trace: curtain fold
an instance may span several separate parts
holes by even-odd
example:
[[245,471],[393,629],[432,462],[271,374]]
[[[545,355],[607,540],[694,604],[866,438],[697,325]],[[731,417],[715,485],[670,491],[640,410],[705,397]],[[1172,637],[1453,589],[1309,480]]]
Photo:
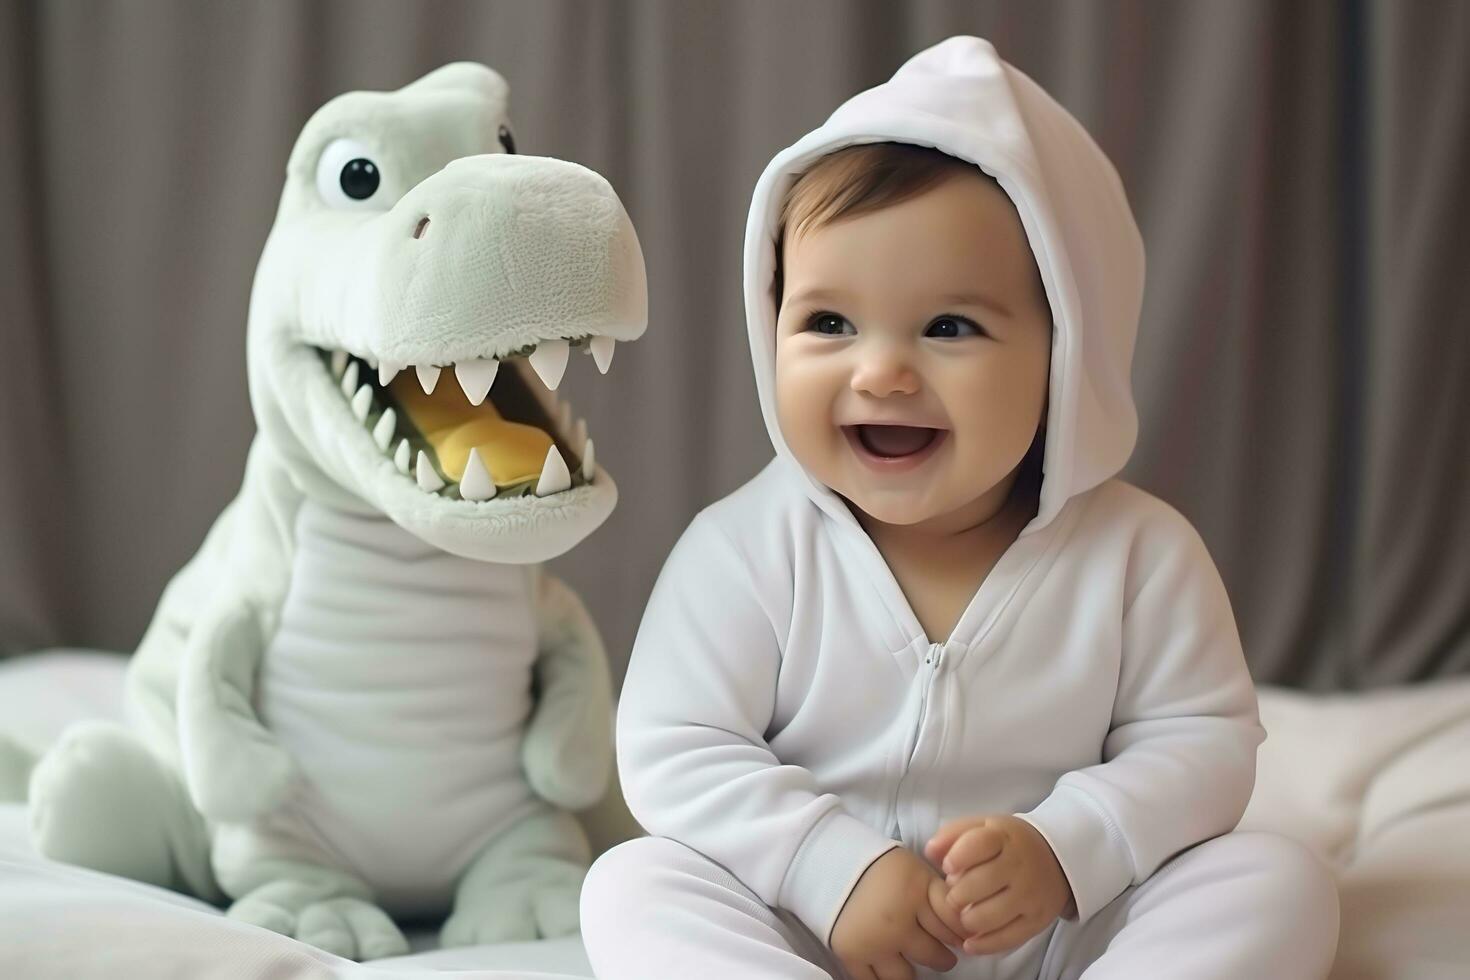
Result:
[[0,651],[59,643],[68,608],[63,543],[67,532],[64,509],[57,507],[54,491],[66,478],[63,462],[64,443],[55,433],[60,397],[50,312],[46,303],[47,236],[38,205],[46,186],[39,159],[36,119],[36,61],[29,41],[35,34],[35,11],[27,5],[0,6],[0,216],[0,323],[0,509]]
[[602,627],[619,676],[654,578],[674,541],[696,511],[750,477],[770,456],[751,377],[741,301],[741,246],[750,192],[764,164],[854,92],[883,80],[911,53],[955,32],[981,34],[1073,111],[1117,164],[1148,246],[1148,281],[1134,369],[1141,438],[1123,477],[1171,502],[1199,528],[1226,580],[1256,680],[1320,690],[1364,688],[1470,671],[1470,190],[1470,6],[1453,0],[1270,2],[778,2],[313,2],[281,4],[16,0],[0,10],[0,521],[0,653],[59,643],[129,650],[141,635],[161,590],[238,487],[253,427],[245,390],[244,331],[248,293],[294,139],[311,110],[342,90],[395,88],[448,60],[478,59],[508,78],[515,135],[522,152],[573,159],[607,176],[624,200],[646,253],[651,325],[643,341],[623,347],[608,378],[573,368],[565,384],[622,491],[614,517],[554,569],[580,591]]

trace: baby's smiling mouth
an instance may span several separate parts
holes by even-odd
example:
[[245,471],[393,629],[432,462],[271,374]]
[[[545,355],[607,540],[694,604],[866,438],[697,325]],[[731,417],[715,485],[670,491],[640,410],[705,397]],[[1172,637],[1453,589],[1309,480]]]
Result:
[[858,424],[843,426],[844,432],[863,449],[874,456],[884,459],[899,459],[921,453],[940,438],[944,430],[930,427],[890,424]]

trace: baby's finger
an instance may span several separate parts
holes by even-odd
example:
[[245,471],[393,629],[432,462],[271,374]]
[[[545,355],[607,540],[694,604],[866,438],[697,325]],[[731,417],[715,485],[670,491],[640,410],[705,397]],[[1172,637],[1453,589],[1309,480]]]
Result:
[[843,960],[842,965],[844,970],[852,980],[877,980],[877,976],[872,967],[866,964],[862,964],[850,962]]
[[922,928],[939,942],[949,946],[959,946],[966,933],[961,925],[960,910],[950,906],[941,893],[937,900],[931,899],[931,907],[920,907],[917,911],[917,918]]
[[901,956],[895,956],[891,958],[879,961],[874,964],[874,972],[878,980],[915,980],[915,976],[912,966]]
[[961,875],[949,886],[947,900],[952,907],[959,909],[981,902],[1003,891],[1010,883],[1009,877],[1001,874],[999,869],[992,865],[986,864],[972,869]]
[[961,916],[964,933],[967,939],[981,937],[1006,925],[1022,910],[1018,907],[1017,896],[1008,886],[997,893],[975,904],[969,905],[962,910]]
[[926,857],[937,866],[945,857],[956,840],[967,830],[984,824],[985,818],[968,817],[951,821],[941,826],[925,845],[924,852]]
[[946,875],[961,872],[995,858],[1003,852],[1007,839],[1003,830],[993,826],[982,826],[966,831],[952,845],[942,863],[942,869]]
[[967,939],[964,945],[965,952],[973,954],[987,954],[1008,952],[1018,947],[1035,935],[1037,931],[1030,922],[1022,916],[1018,915],[1004,926],[987,934]]
[[953,968],[958,962],[957,956],[949,949],[924,929],[914,930],[908,943],[902,951],[904,956],[910,961],[944,973]]

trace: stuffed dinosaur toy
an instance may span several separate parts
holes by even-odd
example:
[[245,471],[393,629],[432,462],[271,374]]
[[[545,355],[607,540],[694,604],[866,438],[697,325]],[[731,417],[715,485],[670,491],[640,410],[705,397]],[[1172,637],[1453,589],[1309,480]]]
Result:
[[445,946],[532,939],[577,931],[579,890],[591,853],[575,812],[601,799],[612,765],[611,681],[600,638],[577,596],[538,564],[575,546],[607,518],[618,496],[586,430],[554,393],[575,350],[606,374],[617,342],[636,339],[646,327],[646,275],[635,231],[608,181],[576,163],[515,154],[504,79],[483,65],[457,62],[394,92],[351,92],[312,115],[291,152],[281,202],[254,279],[247,330],[248,387],[258,431],[248,452],[241,489],[167,588],[128,670],[129,728],[97,722],[71,727],[35,766],[28,783],[33,840],[41,854],[228,903],[228,914],[356,959],[406,952],[401,922],[438,919]]

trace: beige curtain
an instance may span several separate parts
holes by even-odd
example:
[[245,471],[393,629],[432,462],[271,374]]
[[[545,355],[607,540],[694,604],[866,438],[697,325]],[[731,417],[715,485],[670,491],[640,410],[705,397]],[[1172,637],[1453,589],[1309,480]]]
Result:
[[1363,687],[1470,671],[1470,5],[1456,0],[944,3],[765,2],[108,2],[0,0],[0,651],[64,644],[128,650],[138,641],[160,591],[237,488],[253,427],[244,385],[243,334],[249,285],[296,133],[314,107],[344,89],[396,87],[449,59],[483,60],[509,78],[519,148],[585,163],[613,181],[638,228],[649,268],[651,329],[621,352],[608,379],[574,371],[568,383],[623,491],[618,512],[557,569],[588,599],[620,673],[652,582],[674,540],[697,509],[740,485],[770,456],[751,381],[740,294],[740,246],[750,191],[765,162],[855,91],[885,79],[907,55],[952,33],[979,33],[1072,109],[1117,163],[1144,231],[1150,270],[1134,372],[1142,435],[1125,477],[1173,503],[1199,527],[1227,581],[1256,679],[1320,689]]

